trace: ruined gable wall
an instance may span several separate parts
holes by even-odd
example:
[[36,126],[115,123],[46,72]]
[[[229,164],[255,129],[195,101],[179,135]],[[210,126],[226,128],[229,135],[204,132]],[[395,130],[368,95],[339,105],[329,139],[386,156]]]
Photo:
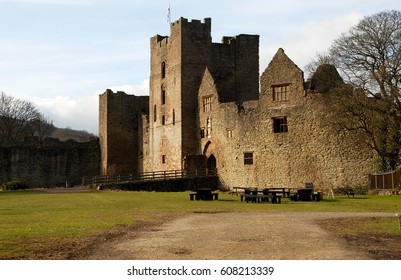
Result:
[[[347,185],[352,186],[363,185],[367,183],[367,174],[373,169],[372,154],[352,137],[345,135],[339,135],[327,126],[327,119],[330,108],[330,99],[324,94],[305,94],[303,83],[303,72],[280,51],[261,77],[262,95],[259,101],[244,102],[241,107],[233,103],[219,103],[212,76],[205,78],[200,91],[200,96],[213,92],[213,110],[207,114],[199,110],[200,119],[200,126],[205,126],[205,120],[209,115],[212,120],[212,133],[210,138],[202,140],[200,149],[207,156],[211,155],[208,146],[217,151],[217,167],[224,182],[230,187],[256,187],[279,186],[299,188],[304,186],[305,182],[313,182],[317,188],[328,189]],[[288,84],[293,88],[289,92],[286,100],[273,101],[272,85]],[[274,133],[274,117],[286,117],[288,131],[283,133]],[[244,153],[253,153],[253,164],[244,165]]]
[[[261,102],[268,107],[280,107],[283,103],[286,107],[299,104],[300,100],[305,96],[303,72],[298,67],[285,53],[283,49],[279,49],[261,76],[260,81],[261,90],[260,95]],[[273,100],[273,89],[278,91],[282,90],[286,90],[286,94],[281,96],[282,98],[278,100]]]

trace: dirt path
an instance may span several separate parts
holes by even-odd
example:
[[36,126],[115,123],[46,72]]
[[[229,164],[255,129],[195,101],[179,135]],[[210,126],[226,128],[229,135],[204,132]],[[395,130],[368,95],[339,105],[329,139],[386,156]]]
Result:
[[160,226],[146,227],[131,233],[123,240],[103,244],[92,254],[85,258],[92,259],[170,259],[174,260],[183,259],[282,259],[286,260],[295,259],[318,259],[322,260],[349,259],[368,259],[367,255],[361,250],[350,249],[347,245],[345,240],[336,237],[331,233],[321,228],[317,221],[345,217],[380,217],[394,215],[386,213],[317,213],[306,212],[260,213],[231,213],[194,213],[166,223]]

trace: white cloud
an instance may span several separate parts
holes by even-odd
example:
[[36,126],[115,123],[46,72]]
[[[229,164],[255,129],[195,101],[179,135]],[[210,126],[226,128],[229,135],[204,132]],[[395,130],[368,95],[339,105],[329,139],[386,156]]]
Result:
[[93,93],[82,97],[58,96],[51,98],[24,96],[18,97],[32,102],[44,115],[49,117],[53,122],[55,126],[63,128],[68,127],[79,130],[86,130],[97,135],[98,127],[98,93]]
[[133,85],[127,85],[111,86],[110,89],[116,92],[117,91],[122,91],[128,94],[132,94],[138,96],[149,95],[149,79],[145,79],[141,84]]
[[347,32],[350,28],[358,23],[361,19],[362,15],[358,13],[350,13],[350,14],[321,21],[309,21],[299,27],[299,29],[292,33],[285,36],[282,44],[271,44],[266,48],[261,49],[260,57],[261,55],[261,70],[262,72],[280,47],[284,49],[286,53],[301,69],[315,57],[317,52],[322,52],[327,51],[335,39],[339,37],[342,33]]
[[[76,97],[63,95],[59,95],[55,97],[49,97],[15,96],[33,103],[44,115],[49,117],[53,121],[55,126],[63,128],[68,127],[78,130],[85,130],[98,135],[98,105],[99,95],[105,91],[103,90],[98,90],[94,92],[83,96]],[[124,85],[110,86],[109,88],[114,91],[123,91],[129,94],[134,94],[138,96],[143,95],[149,95],[149,80],[147,79],[136,85]]]

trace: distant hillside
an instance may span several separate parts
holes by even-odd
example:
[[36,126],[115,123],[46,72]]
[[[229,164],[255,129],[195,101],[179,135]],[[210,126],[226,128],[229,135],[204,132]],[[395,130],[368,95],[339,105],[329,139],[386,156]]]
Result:
[[46,136],[58,139],[61,141],[72,140],[79,142],[87,142],[94,139],[95,138],[97,138],[97,136],[88,132],[84,130],[80,131],[71,129],[72,128],[58,128],[53,126],[49,131]]

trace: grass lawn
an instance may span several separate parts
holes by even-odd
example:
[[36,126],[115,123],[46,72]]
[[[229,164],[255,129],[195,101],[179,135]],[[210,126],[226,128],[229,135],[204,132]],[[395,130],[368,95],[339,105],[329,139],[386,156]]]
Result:
[[[320,211],[361,212],[388,212],[401,213],[401,196],[358,196],[354,198],[348,198],[344,196],[338,196],[334,199],[328,198],[319,202],[292,202],[284,198],[281,204],[256,204],[240,202],[239,196],[228,194],[220,194],[218,201],[190,201],[188,192],[171,193],[101,191],[74,193],[52,193],[36,191],[16,191],[14,192],[0,192],[0,259],[22,259],[57,258],[57,256],[44,256],[43,252],[52,248],[61,248],[81,242],[86,238],[95,236],[119,226],[126,226],[130,227],[139,226],[145,223],[157,223],[176,216],[190,212],[270,211]],[[393,220],[390,225],[388,219],[383,219],[370,228],[387,232],[394,232],[398,231],[398,226]],[[366,226],[362,225],[351,229],[363,231]]]

